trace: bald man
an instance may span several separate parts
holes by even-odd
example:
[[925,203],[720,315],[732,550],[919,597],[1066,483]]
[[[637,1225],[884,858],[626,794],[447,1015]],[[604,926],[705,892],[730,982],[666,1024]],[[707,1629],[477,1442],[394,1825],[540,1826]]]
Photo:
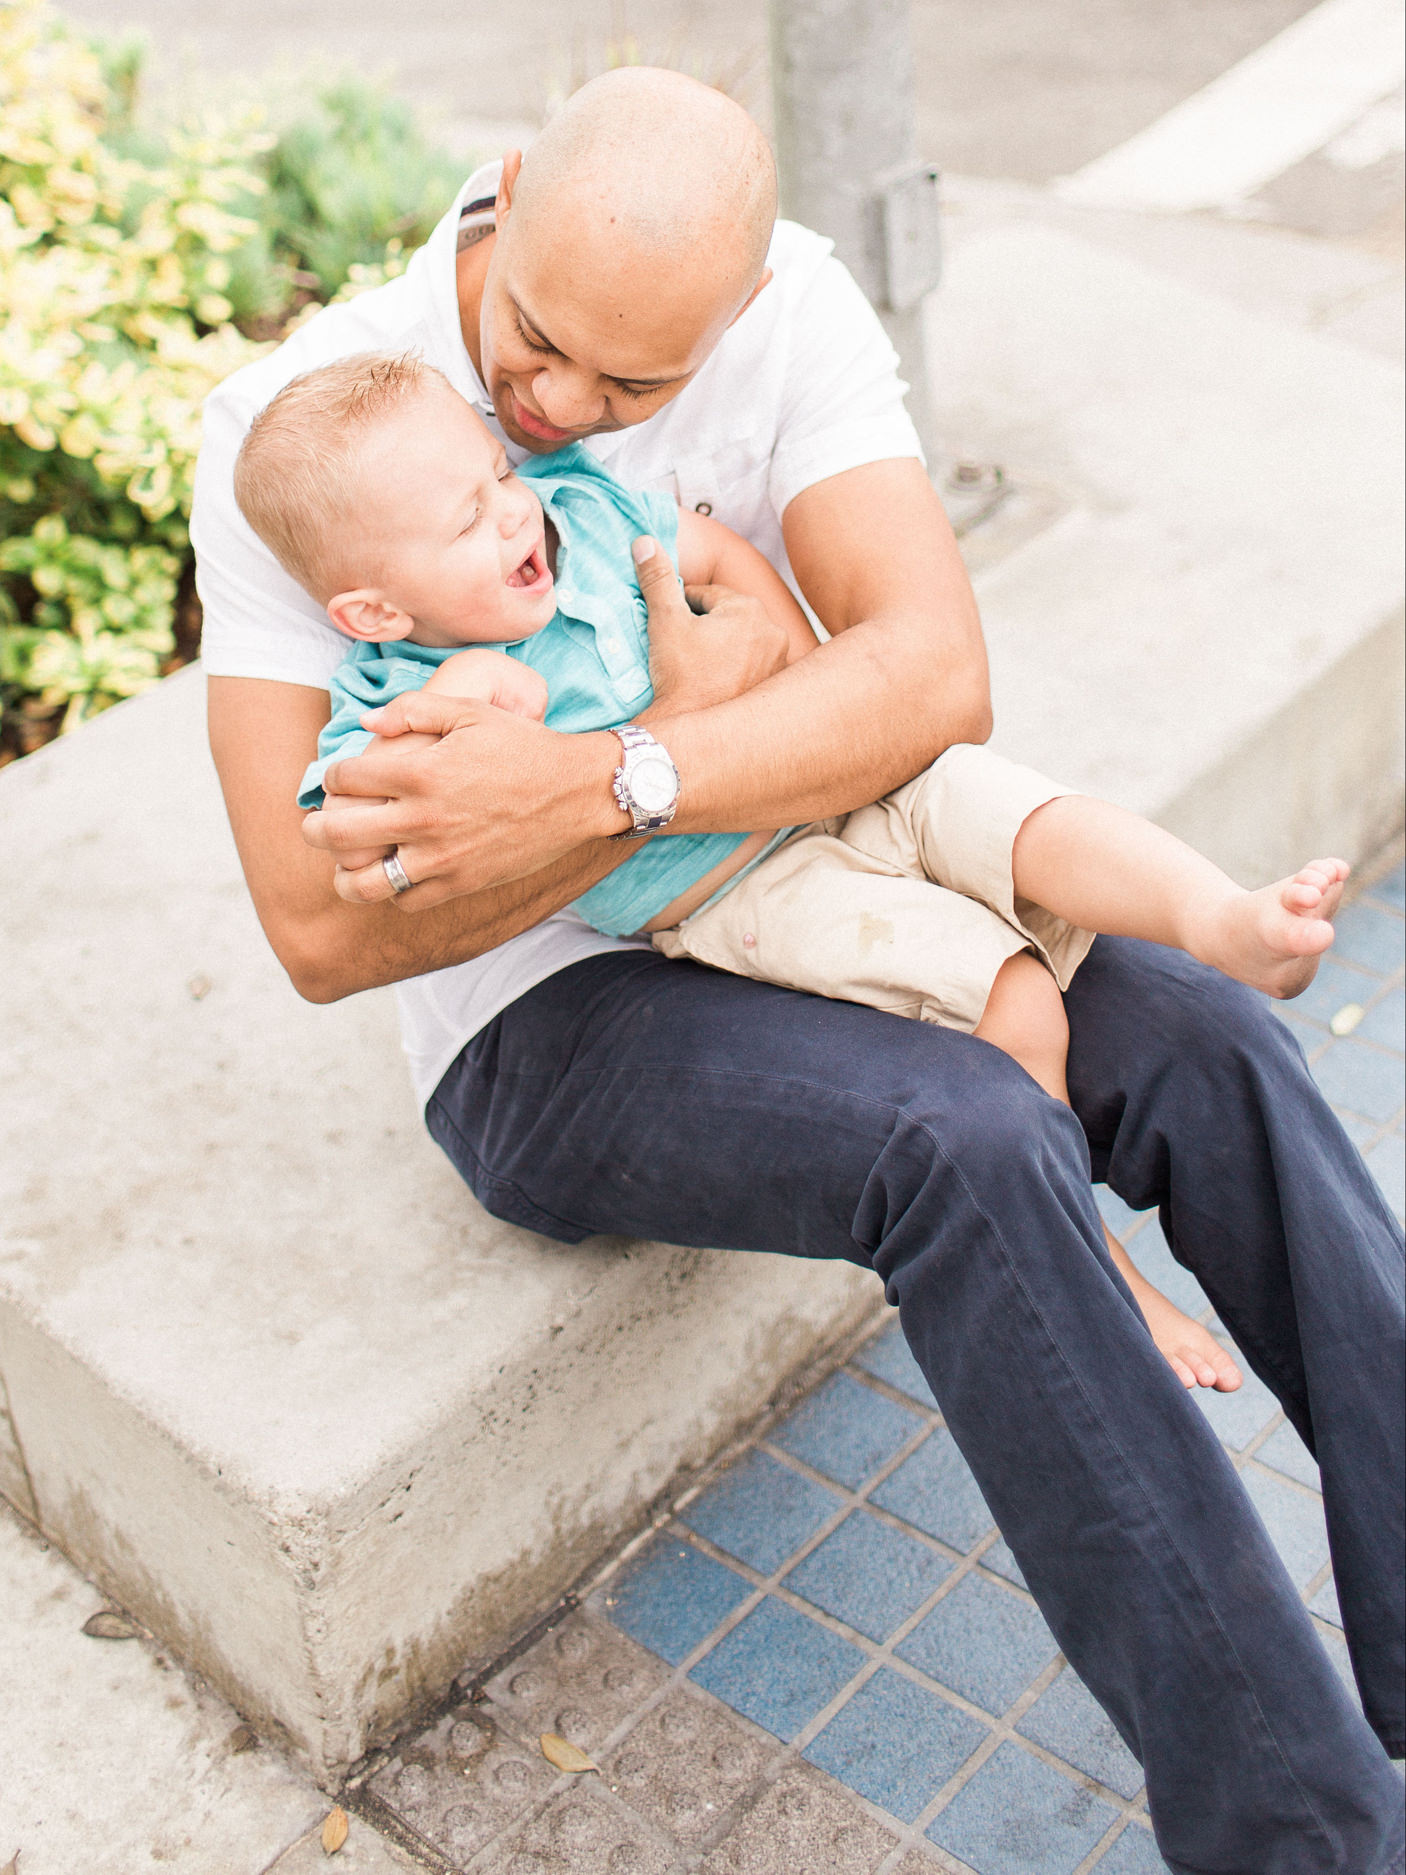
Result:
[[[756,128],[728,99],[677,75],[633,69],[587,85],[531,148],[477,173],[401,280],[320,315],[210,399],[193,526],[205,610],[211,737],[242,861],[265,931],[300,992],[321,1002],[389,981],[399,984],[406,1046],[430,1131],[493,1213],[569,1243],[598,1232],[852,1260],[877,1271],[950,1427],[1062,1647],[1143,1763],[1161,1850],[1177,1870],[1382,1875],[1401,1866],[1400,1785],[1382,1748],[1401,1753],[1401,1256],[1393,1220],[1282,1028],[1255,997],[1185,958],[1129,938],[1099,939],[1069,994],[1071,1111],[1043,1094],[1009,1058],[962,1034],[713,972],[595,933],[564,909],[630,851],[622,832],[771,829],[859,808],[991,726],[977,610],[951,532],[925,473],[884,332],[823,240],[774,216],[773,165]],[[328,776],[337,793],[387,802],[304,819],[294,797],[324,721],[341,640],[242,522],[230,490],[233,459],[251,418],[292,376],[339,355],[415,346],[522,456],[583,438],[627,485],[660,488],[744,533],[796,584],[830,635],[796,665],[756,605],[710,590],[688,611],[663,557],[646,549],[639,576],[650,610],[652,699],[624,730],[570,737],[476,703],[416,693],[390,706],[378,745]],[[1088,1180],[1092,1170],[1137,1209],[1159,1204],[1169,1238],[1320,1461],[1344,1621],[1369,1723],[1345,1693],[1222,1448],[1157,1351],[1108,1256]],[[336,854],[370,847],[389,859],[345,872]],[[397,752],[408,728],[441,736],[425,754]],[[600,656],[615,656],[610,617],[595,626]]]

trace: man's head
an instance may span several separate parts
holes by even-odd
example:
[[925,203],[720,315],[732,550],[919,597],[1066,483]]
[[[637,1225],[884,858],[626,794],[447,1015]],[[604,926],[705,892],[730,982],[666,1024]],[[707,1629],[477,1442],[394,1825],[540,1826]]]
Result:
[[500,422],[509,437],[539,453],[586,434],[615,430],[643,421],[677,395],[770,277],[764,266],[776,209],[775,168],[765,137],[742,109],[722,94],[676,72],[629,67],[599,77],[573,95],[524,156],[506,159],[497,205],[497,237],[483,284],[479,329],[483,375]]
[[543,512],[535,493],[513,474],[501,444],[441,374],[415,356],[364,353],[344,358],[292,380],[254,420],[235,464],[235,495],[245,517],[290,574],[327,609],[332,622],[350,638],[380,642],[409,638],[429,646],[518,641],[545,627],[555,613],[554,582],[545,551]]

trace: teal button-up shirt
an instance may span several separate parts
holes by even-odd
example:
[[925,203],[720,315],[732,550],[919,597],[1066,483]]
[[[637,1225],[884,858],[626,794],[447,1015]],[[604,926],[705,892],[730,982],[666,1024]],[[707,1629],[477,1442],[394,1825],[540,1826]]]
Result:
[[[547,726],[568,733],[600,730],[628,722],[651,702],[646,607],[637,587],[630,547],[639,534],[653,534],[677,564],[677,507],[668,495],[626,490],[586,449],[574,445],[549,456],[528,458],[516,472],[533,485],[558,536],[555,616],[541,631],[517,643],[488,645],[539,670],[548,686]],[[464,646],[437,648],[400,641],[384,644],[352,643],[332,682],[332,717],[319,738],[317,757],[304,774],[297,800],[305,808],[321,806],[323,773],[331,762],[360,753],[374,738],[359,723],[363,713],[425,683],[436,668]],[[613,935],[631,935],[743,843],[747,833],[656,835],[574,906],[593,927]]]

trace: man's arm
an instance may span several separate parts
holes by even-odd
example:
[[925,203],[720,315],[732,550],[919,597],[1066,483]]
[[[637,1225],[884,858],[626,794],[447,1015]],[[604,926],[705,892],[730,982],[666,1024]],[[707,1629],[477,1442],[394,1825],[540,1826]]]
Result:
[[[338,898],[333,886],[334,860],[303,841],[303,811],[296,806],[297,787],[328,713],[327,693],[300,684],[214,676],[207,681],[210,741],[245,876],[264,931],[299,994],[318,1003],[473,958],[535,924],[599,882],[633,850],[626,845],[594,840],[534,876],[450,902],[411,920],[394,904],[356,905]],[[609,792],[609,761],[600,784]]]
[[707,712],[671,721],[666,714],[650,726],[678,763],[685,789],[674,825],[677,831],[797,824],[863,806],[918,773],[954,742],[985,742],[991,728],[988,668],[976,604],[949,522],[923,467],[915,458],[867,464],[813,485],[791,501],[782,520],[792,571],[831,640],[757,688]]
[[[788,505],[782,523],[793,570],[832,640],[750,688],[729,689],[706,708],[662,697],[643,719],[669,750],[683,780],[673,831],[753,830],[800,823],[861,806],[919,772],[952,742],[985,741],[991,726],[987,666],[974,597],[942,506],[917,459],[895,459],[851,469],[807,488]],[[390,806],[346,811],[336,827],[311,821],[305,836],[328,853],[395,843],[417,890],[403,897],[401,909],[415,912],[534,871],[570,850],[576,839],[608,831],[611,819],[608,779],[602,783],[599,736],[561,737],[550,751],[528,734],[536,726],[508,721],[490,738],[476,706],[420,697],[400,697],[380,716],[378,747],[336,769],[338,792],[390,797]],[[639,573],[650,607],[650,636],[690,629],[668,559],[660,552]],[[709,617],[692,623],[705,661],[711,630],[761,614],[758,601],[712,594]],[[395,735],[410,728],[443,734],[435,775],[396,754]],[[380,866],[336,876],[338,892],[367,903],[390,895]],[[513,813],[501,817],[509,791]]]

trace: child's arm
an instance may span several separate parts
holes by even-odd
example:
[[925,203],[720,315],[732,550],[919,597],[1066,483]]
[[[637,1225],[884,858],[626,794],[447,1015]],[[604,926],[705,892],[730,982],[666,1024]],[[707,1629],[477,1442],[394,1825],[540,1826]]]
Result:
[[[505,711],[543,722],[549,693],[545,679],[535,669],[498,651],[474,646],[447,658],[423,685],[424,690],[459,697],[477,698]],[[345,806],[378,804],[363,797],[342,796],[326,793],[321,811],[334,812]],[[369,851],[356,850],[344,864],[367,867],[383,856],[380,849]],[[412,735],[399,737],[397,747],[431,746],[438,737]]]
[[759,599],[772,620],[786,629],[788,665],[817,648],[815,633],[798,601],[777,572],[755,547],[722,523],[687,509],[680,509],[678,541],[679,569],[686,587],[719,585]]
[[423,686],[424,690],[464,698],[475,698],[510,712],[542,723],[546,713],[549,691],[545,680],[537,670],[499,651],[472,646],[445,660]]

